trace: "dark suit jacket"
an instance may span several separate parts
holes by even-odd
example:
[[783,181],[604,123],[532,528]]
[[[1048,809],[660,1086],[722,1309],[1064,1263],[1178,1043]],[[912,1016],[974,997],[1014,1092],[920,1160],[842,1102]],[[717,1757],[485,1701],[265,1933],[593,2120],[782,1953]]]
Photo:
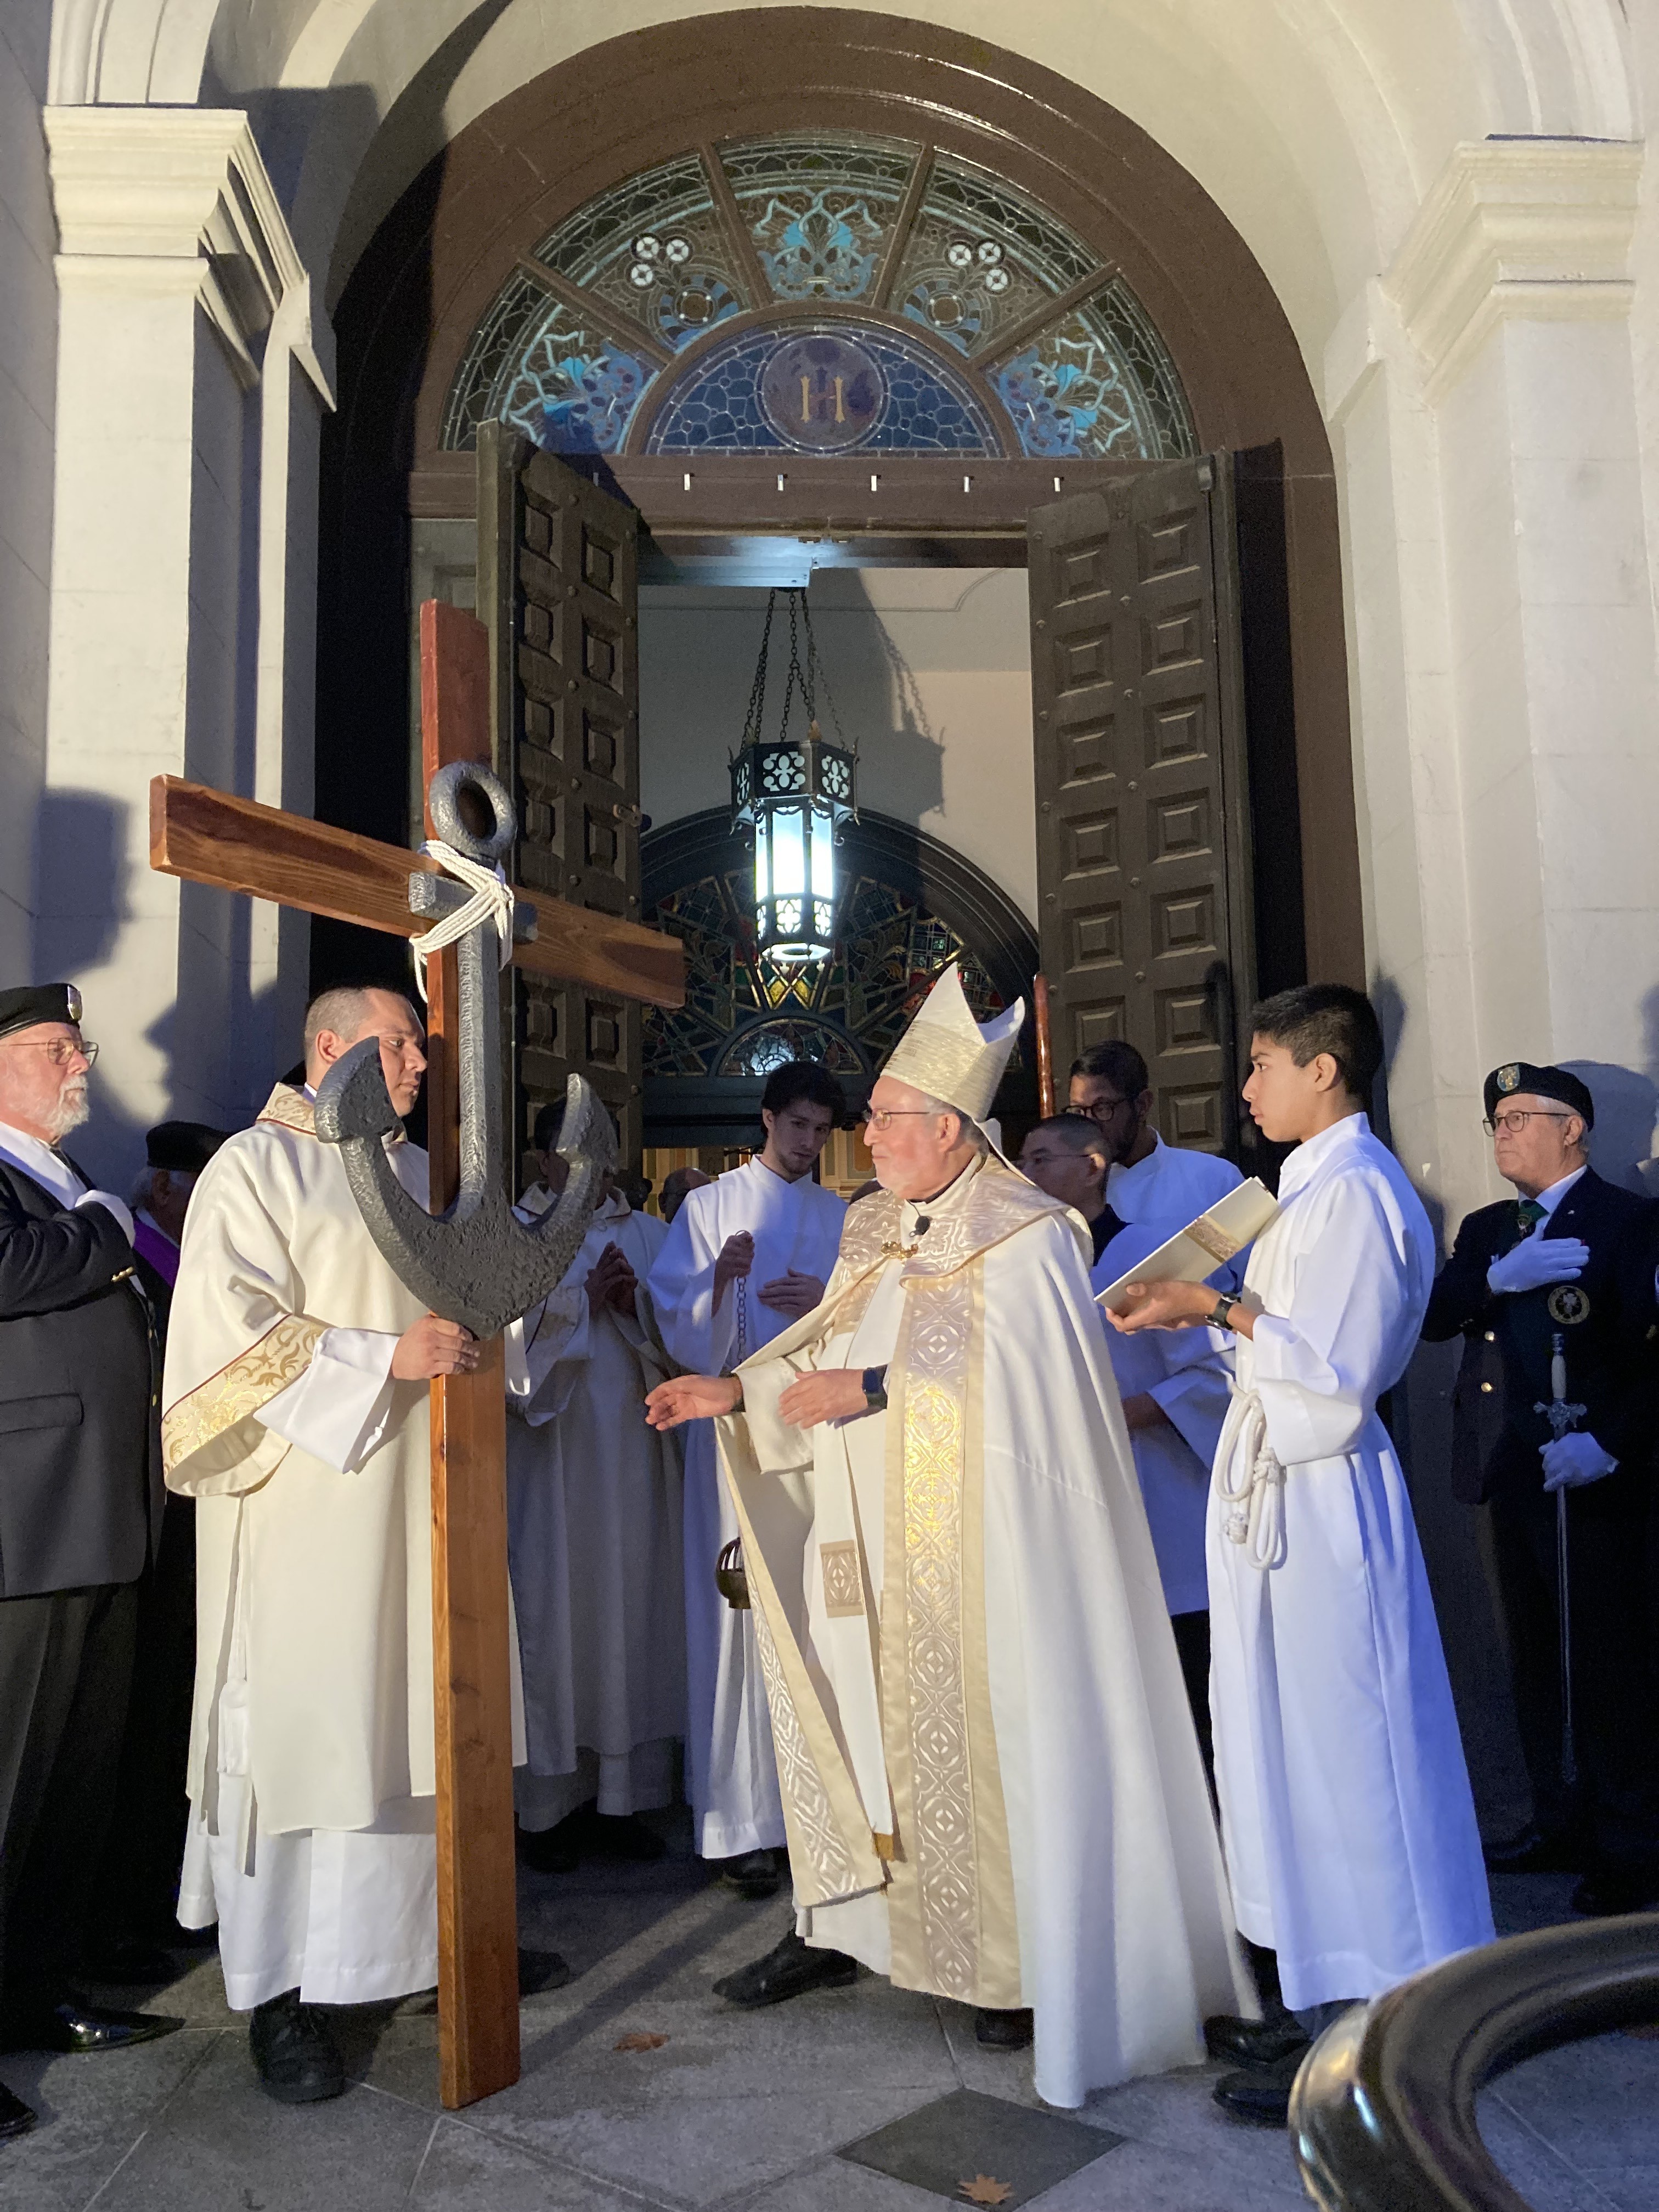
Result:
[[1521,1294],[1494,1296],[1485,1281],[1491,1263],[1521,1240],[1517,1201],[1504,1200],[1467,1216],[1431,1297],[1422,1335],[1430,1342],[1466,1337],[1454,1409],[1453,1489],[1467,1503],[1540,1492],[1544,1480],[1539,1451],[1552,1432],[1537,1405],[1550,1401],[1553,1335],[1563,1336],[1570,1400],[1588,1408],[1577,1425],[1620,1462],[1618,1472],[1583,1493],[1609,1509],[1653,1475],[1659,1413],[1659,1307],[1655,1304],[1654,1269],[1659,1256],[1659,1203],[1606,1182],[1588,1170],[1539,1230],[1543,1237],[1581,1239],[1589,1249],[1590,1259],[1574,1287],[1589,1304],[1583,1320],[1565,1323],[1548,1310],[1553,1285]]
[[118,1224],[104,1207],[68,1208],[32,1178],[0,1159],[0,1595],[8,1598],[137,1578],[160,1528],[161,1495],[155,1423],[158,1377],[149,1304],[134,1278],[134,1255]]

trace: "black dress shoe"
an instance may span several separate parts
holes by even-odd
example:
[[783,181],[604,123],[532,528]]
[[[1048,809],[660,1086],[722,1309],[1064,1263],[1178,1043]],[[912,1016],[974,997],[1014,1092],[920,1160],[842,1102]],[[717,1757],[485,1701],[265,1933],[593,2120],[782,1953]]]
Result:
[[3,2084],[0,2084],[0,2142],[25,2135],[37,2124],[38,2117],[34,2111]]
[[815,1990],[847,1987],[857,1980],[858,1966],[855,1960],[835,1950],[812,1948],[792,1930],[769,1954],[714,1983],[714,1993],[737,2007],[751,2009],[784,2002]]
[[1011,2051],[1030,2046],[1034,2037],[1033,2014],[1030,2008],[999,2009],[981,2008],[977,2010],[975,2031],[977,2044],[987,2048]]
[[1588,1872],[1575,1889],[1571,1902],[1574,1911],[1590,1917],[1614,1917],[1639,1912],[1659,1901],[1659,1869],[1603,1868]]
[[567,1823],[562,1822],[551,1829],[531,1832],[520,1827],[516,1832],[517,1855],[520,1862],[532,1871],[544,1874],[567,1874],[575,1870],[582,1856],[566,1832]]
[[518,1954],[519,1986],[520,1996],[547,1992],[564,1986],[571,1979],[571,1970],[567,1960],[557,1953],[531,1950],[520,1948]]
[[1281,2013],[1270,2019],[1253,2021],[1234,2015],[1213,2015],[1204,2022],[1205,2045],[1211,2058],[1236,2065],[1254,2068],[1272,2067],[1307,2050],[1311,2039],[1292,2014]]
[[720,1879],[744,1899],[757,1902],[775,1895],[781,1884],[775,1855],[770,1850],[761,1849],[723,1862]]
[[1492,1873],[1528,1875],[1584,1872],[1587,1855],[1583,1848],[1565,1837],[1544,1837],[1534,1834],[1509,1845],[1488,1848],[1484,1854],[1486,1868]]
[[665,1842],[635,1815],[608,1816],[594,1813],[589,1824],[593,1855],[623,1863],[649,1863],[660,1860],[668,1850]]
[[1232,2117],[1253,2125],[1284,2128],[1287,2124],[1291,2088],[1306,2052],[1303,2051],[1290,2053],[1271,2066],[1253,2067],[1224,2076],[1215,2085],[1212,2100]]
[[0,2032],[0,2047],[70,2054],[121,2049],[158,2039],[181,2029],[185,2024],[181,2018],[130,2012],[94,2005],[79,1998],[70,1996],[54,2005],[21,2009],[8,2015]]
[[319,2007],[302,2003],[296,1988],[255,2008],[250,2023],[250,2051],[262,2088],[275,2100],[289,2105],[320,2101],[341,2096],[347,2086],[343,2063]]

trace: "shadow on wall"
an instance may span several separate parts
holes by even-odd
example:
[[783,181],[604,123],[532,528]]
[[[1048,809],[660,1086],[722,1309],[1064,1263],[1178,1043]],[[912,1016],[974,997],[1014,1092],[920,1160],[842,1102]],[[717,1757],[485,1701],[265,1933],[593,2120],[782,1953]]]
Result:
[[833,596],[821,591],[812,598],[820,653],[833,701],[849,739],[855,738],[860,746],[860,794],[869,804],[904,820],[916,822],[945,811],[943,764],[945,742],[931,722],[921,684],[869,595],[863,574],[856,570],[817,571],[817,577],[834,576]]

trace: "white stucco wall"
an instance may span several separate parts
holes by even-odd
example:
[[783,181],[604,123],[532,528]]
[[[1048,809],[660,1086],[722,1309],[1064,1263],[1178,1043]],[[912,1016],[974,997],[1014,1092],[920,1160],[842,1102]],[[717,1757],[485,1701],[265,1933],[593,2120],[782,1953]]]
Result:
[[56,243],[40,108],[46,91],[51,0],[13,0],[0,14],[0,975],[6,982],[30,980],[33,951],[34,826],[46,755],[47,609],[51,571],[57,305],[52,260]]
[[[860,803],[915,824],[949,844],[995,880],[1036,926],[1035,811],[1026,579],[1024,569],[827,569],[815,571],[809,597],[818,647],[846,740],[859,745]],[[727,758],[740,738],[763,626],[765,592],[647,586],[641,617],[642,806],[657,827],[728,799]],[[772,636],[768,735],[775,732],[787,657],[787,612],[781,600]],[[819,716],[827,737],[837,734],[824,701]]]

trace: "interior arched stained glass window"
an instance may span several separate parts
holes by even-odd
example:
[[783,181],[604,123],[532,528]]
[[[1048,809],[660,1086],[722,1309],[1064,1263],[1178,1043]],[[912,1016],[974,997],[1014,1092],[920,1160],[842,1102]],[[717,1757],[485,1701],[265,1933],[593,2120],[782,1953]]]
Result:
[[759,955],[755,948],[751,860],[738,847],[731,867],[708,874],[660,899],[646,921],[682,939],[686,952],[686,1000],[680,1010],[645,1009],[644,1066],[647,1076],[759,1076],[789,1057],[815,1058],[854,1080],[873,1077],[939,972],[952,959],[961,962],[965,992],[977,1018],[988,1021],[1006,1003],[976,955],[915,896],[864,871],[851,877],[843,893],[834,954],[823,961],[788,965]]
[[443,445],[468,450],[483,420],[506,420],[551,452],[611,453],[771,450],[809,453],[898,450],[996,456],[1178,458],[1198,450],[1189,409],[1169,352],[1130,286],[1052,212],[988,170],[937,150],[873,137],[791,134],[681,155],[596,197],[562,222],[520,261],[474,332],[445,406]]

